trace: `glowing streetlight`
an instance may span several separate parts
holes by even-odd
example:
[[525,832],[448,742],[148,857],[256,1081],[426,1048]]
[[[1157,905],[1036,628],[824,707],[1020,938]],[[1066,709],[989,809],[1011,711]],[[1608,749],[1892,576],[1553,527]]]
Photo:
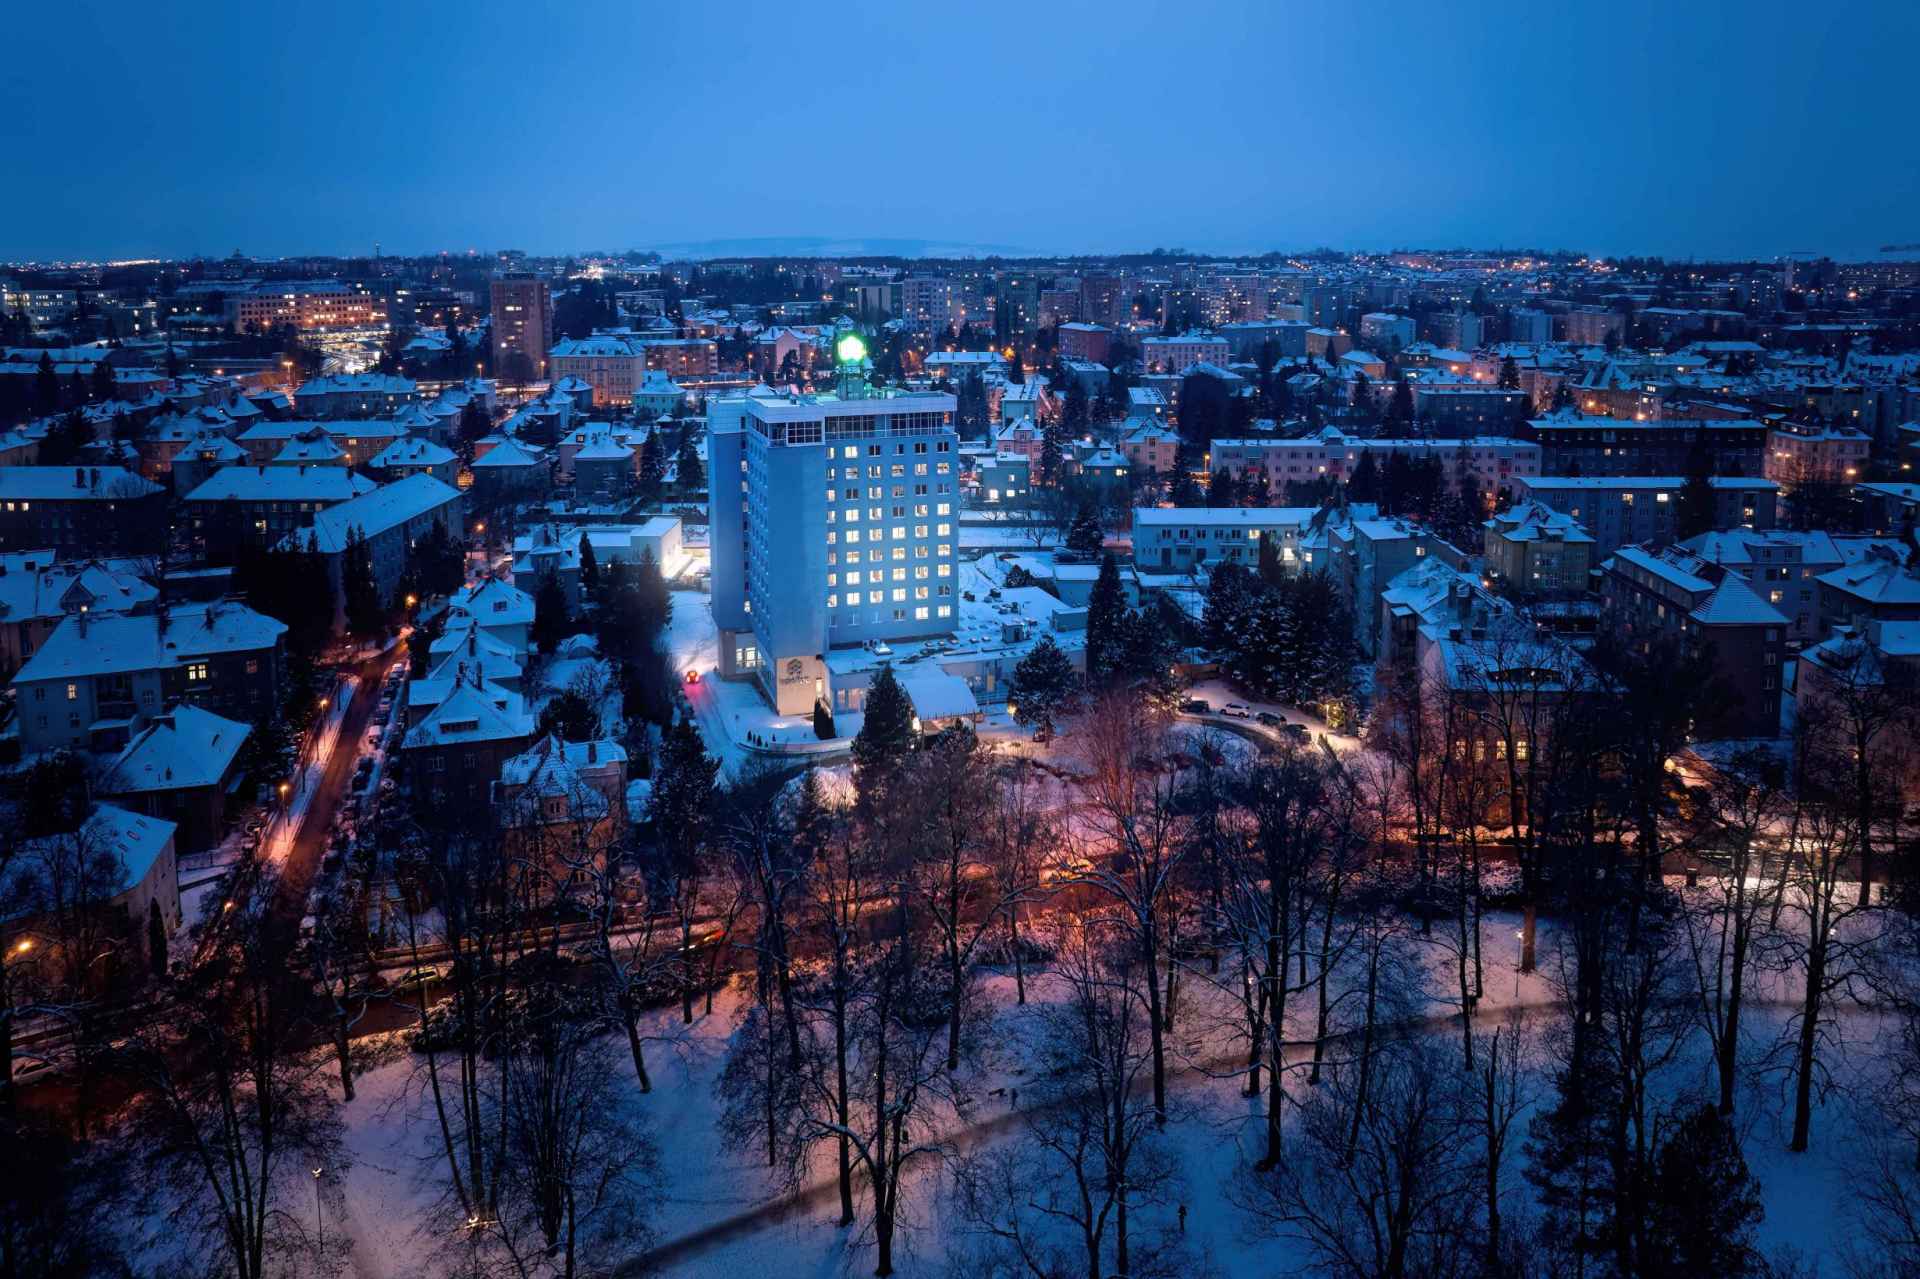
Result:
[[34,944],[31,938],[22,938],[14,947],[16,953],[24,954],[32,949]]

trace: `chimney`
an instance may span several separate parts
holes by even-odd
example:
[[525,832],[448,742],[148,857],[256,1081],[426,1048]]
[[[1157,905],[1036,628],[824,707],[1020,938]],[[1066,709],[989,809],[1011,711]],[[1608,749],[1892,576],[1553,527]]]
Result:
[[597,740],[591,740],[587,743],[588,751],[587,759],[589,764],[597,763]]

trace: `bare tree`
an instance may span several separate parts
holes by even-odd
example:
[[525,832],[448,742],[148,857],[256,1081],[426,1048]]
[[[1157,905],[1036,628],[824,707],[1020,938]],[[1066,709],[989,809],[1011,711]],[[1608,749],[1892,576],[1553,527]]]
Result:
[[1012,903],[1005,891],[1007,884],[986,859],[993,848],[987,837],[995,809],[996,762],[991,748],[983,747],[970,729],[958,728],[943,732],[925,744],[908,765],[908,775],[898,793],[912,803],[917,833],[910,868],[912,889],[920,904],[919,913],[933,933],[946,976],[947,1066],[950,1071],[960,1067],[962,1023],[972,998],[975,955]]
[[650,1205],[657,1197],[658,1160],[652,1140],[630,1114],[593,1003],[576,992],[562,963],[540,956],[524,976],[524,997],[511,1012],[504,1040],[502,1086],[497,1099],[507,1137],[500,1215],[473,1227],[510,1258],[519,1274],[574,1279],[578,1275],[603,1273],[611,1262],[650,1243]]
[[1282,1126],[1287,1098],[1284,1078],[1289,996],[1310,987],[1312,978],[1294,975],[1295,955],[1304,951],[1307,904],[1323,848],[1324,779],[1320,763],[1305,752],[1291,751],[1259,763],[1247,771],[1243,802],[1251,821],[1251,835],[1233,871],[1223,910],[1222,928],[1235,939],[1250,990],[1257,987],[1254,1053],[1264,1053],[1266,1069],[1265,1151],[1259,1167],[1269,1170],[1282,1162]]
[[355,1099],[352,1043],[354,1030],[364,1018],[377,995],[372,987],[371,942],[365,928],[365,916],[348,892],[324,897],[315,915],[316,930],[304,949],[321,1015],[334,1050],[343,1098],[348,1103]]
[[847,1118],[810,1108],[802,1116],[801,1133],[804,1140],[844,1138],[869,1191],[867,1228],[876,1246],[876,1277],[894,1273],[894,1250],[902,1215],[903,1195],[911,1170],[944,1154],[945,1144],[934,1134],[934,1103],[953,1099],[943,1054],[946,1020],[926,1017],[920,1003],[926,989],[906,905],[910,895],[902,882],[890,886],[895,900],[891,934],[872,961],[861,994],[851,1013],[850,1037],[854,1065]]
[[297,1250],[315,1255],[318,1246],[299,1223],[306,1217],[283,1206],[315,1178],[335,1183],[346,1162],[339,1123],[324,1078],[324,1057],[310,1051],[315,1029],[306,1016],[313,1003],[303,975],[292,963],[266,909],[270,891],[238,905],[214,950],[185,979],[168,1017],[137,1032],[115,1058],[136,1089],[129,1125],[154,1192],[166,1198],[173,1220],[208,1241],[239,1279],[264,1279],[276,1258]]
[[1178,1181],[1178,1165],[1163,1137],[1144,1085],[1152,1063],[1144,978],[1132,946],[1105,946],[1082,933],[1080,943],[1063,956],[1055,978],[1064,985],[1064,998],[1043,1013],[1036,1063],[1040,1082],[1023,1114],[1022,1136],[1011,1145],[992,1147],[955,1161],[955,1197],[970,1228],[1014,1269],[1037,1279],[1076,1273],[1099,1279],[1111,1262],[1111,1274],[1137,1276],[1165,1271],[1149,1254],[1167,1251],[1167,1240],[1143,1251],[1133,1217],[1145,1206],[1167,1203]]
[[1745,750],[1713,767],[1712,775],[1692,791],[1690,818],[1681,840],[1687,853],[1713,873],[1707,882],[1687,892],[1681,919],[1698,991],[1700,1021],[1712,1045],[1718,1076],[1718,1110],[1723,1116],[1734,1113],[1747,987],[1768,923],[1779,909],[1784,861],[1769,874],[1767,850],[1791,810],[1785,767],[1776,757],[1762,750]]
[[1506,1269],[1505,1202],[1507,1196],[1505,1173],[1516,1139],[1517,1125],[1534,1104],[1532,1041],[1516,1009],[1505,1025],[1484,1036],[1466,1075],[1470,1098],[1467,1114],[1479,1140],[1478,1165],[1483,1193],[1482,1217],[1485,1241],[1485,1272],[1492,1275]]
[[1000,917],[1005,929],[1004,954],[1013,967],[1017,1004],[1026,1004],[1028,951],[1033,945],[1030,932],[1022,931],[1028,906],[1041,896],[1043,877],[1059,846],[1061,836],[1050,798],[1045,792],[1044,776],[1025,757],[1015,756],[1001,762],[983,833],[987,846],[987,863],[994,880],[993,894],[1001,904]]
[[1180,811],[1178,778],[1167,759],[1166,725],[1137,695],[1120,690],[1094,701],[1075,731],[1089,772],[1082,815],[1084,829],[1092,838],[1083,878],[1106,894],[1113,903],[1112,920],[1127,930],[1140,956],[1149,1000],[1153,1095],[1156,1110],[1163,1118],[1166,1111],[1166,1019],[1158,976],[1166,958],[1165,935],[1168,913],[1174,909],[1180,866],[1186,850],[1185,820]]
[[1356,1279],[1397,1279],[1464,1272],[1482,1250],[1474,1212],[1476,1171],[1459,1103],[1461,1094],[1436,1047],[1413,1038],[1394,1041],[1378,1055],[1364,1100],[1355,1090],[1354,1071],[1343,1065],[1329,1072],[1328,1082],[1303,1101],[1299,1136],[1289,1160],[1232,1182],[1230,1194],[1259,1227],[1306,1248],[1319,1272]]
[[1868,838],[1857,829],[1861,813],[1852,790],[1851,729],[1835,730],[1822,705],[1807,708],[1797,729],[1795,787],[1801,799],[1794,812],[1787,887],[1782,897],[1789,961],[1802,979],[1802,1004],[1792,1022],[1789,1050],[1794,1087],[1794,1114],[1789,1149],[1798,1154],[1808,1149],[1815,1093],[1824,1094],[1829,1065],[1821,1049],[1836,1047],[1835,1003],[1862,996],[1869,988],[1870,958],[1883,922],[1882,913],[1869,899],[1869,885],[1863,877],[1857,888],[1848,881],[1849,854],[1861,853]]

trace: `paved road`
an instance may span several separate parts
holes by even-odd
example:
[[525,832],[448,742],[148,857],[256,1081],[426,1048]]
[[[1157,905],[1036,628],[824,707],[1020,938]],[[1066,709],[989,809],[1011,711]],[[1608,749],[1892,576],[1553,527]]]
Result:
[[393,665],[407,659],[408,641],[402,640],[391,650],[373,656],[344,671],[359,679],[324,771],[281,865],[277,869],[277,886],[273,908],[275,917],[294,928],[306,913],[307,895],[324,857],[334,815],[346,795],[371,717],[379,700],[382,682]]

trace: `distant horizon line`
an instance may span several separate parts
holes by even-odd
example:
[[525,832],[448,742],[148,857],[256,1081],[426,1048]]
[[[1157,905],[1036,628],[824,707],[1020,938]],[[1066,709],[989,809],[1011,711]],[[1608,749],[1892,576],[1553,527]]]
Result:
[[1181,245],[1117,250],[1073,249],[1051,251],[1022,246],[926,237],[795,235],[720,237],[660,242],[617,249],[585,248],[540,252],[511,248],[388,251],[376,242],[367,252],[307,251],[266,254],[235,249],[224,255],[195,252],[0,259],[0,269],[51,270],[104,266],[241,260],[268,263],[314,258],[342,261],[437,258],[494,259],[509,254],[533,260],[621,258],[652,254],[664,262],[695,262],[738,259],[786,259],[849,260],[869,258],[936,261],[1041,261],[1161,258],[1168,260],[1232,260],[1257,258],[1376,257],[1410,254],[1586,258],[1597,261],[1639,260],[1699,264],[1734,264],[1826,260],[1852,265],[1920,260],[1920,242],[1883,243],[1870,250],[1789,249],[1767,254],[1624,252],[1607,253],[1570,247],[1544,248],[1537,245],[1401,245],[1385,248],[1318,245],[1309,248],[1215,249]]

